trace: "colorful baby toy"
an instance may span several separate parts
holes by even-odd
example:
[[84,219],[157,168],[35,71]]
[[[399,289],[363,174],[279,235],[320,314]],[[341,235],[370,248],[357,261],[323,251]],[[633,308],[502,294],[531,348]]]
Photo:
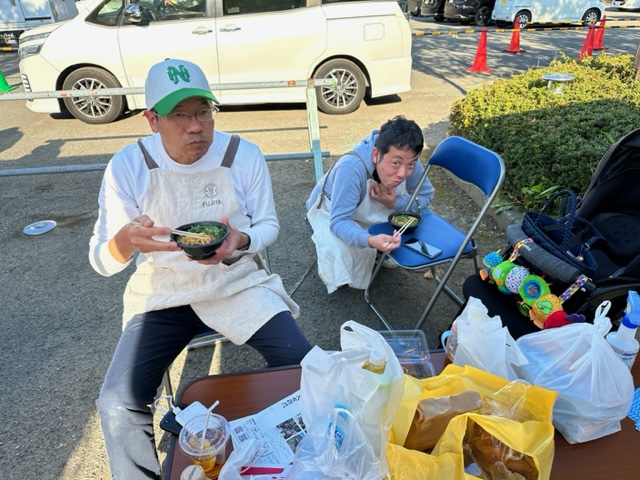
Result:
[[[528,316],[533,323],[541,329],[558,327],[572,323],[585,321],[584,315],[578,314],[567,314],[563,309],[562,304],[582,287],[587,278],[583,275],[573,284],[566,289],[559,297],[551,293],[550,287],[542,277],[530,273],[528,268],[515,264],[514,260],[518,257],[517,248],[515,248],[508,260],[504,260],[499,251],[488,253],[483,260],[484,268],[480,271],[480,275],[483,280],[493,282],[501,292],[507,295],[514,294],[519,295],[522,300],[518,302],[518,307],[523,316]],[[516,247],[528,242],[522,241]]]

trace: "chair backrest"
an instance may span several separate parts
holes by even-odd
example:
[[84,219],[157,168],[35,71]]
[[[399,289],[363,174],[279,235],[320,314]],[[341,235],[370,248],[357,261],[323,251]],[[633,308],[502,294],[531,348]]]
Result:
[[496,193],[504,180],[505,168],[502,158],[496,153],[484,147],[464,138],[456,136],[446,138],[438,144],[429,160],[428,165],[436,165],[447,169],[457,177],[476,186],[488,197]]

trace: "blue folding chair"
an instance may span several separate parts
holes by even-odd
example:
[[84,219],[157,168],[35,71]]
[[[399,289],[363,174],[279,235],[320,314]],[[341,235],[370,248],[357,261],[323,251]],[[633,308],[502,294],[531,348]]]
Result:
[[[472,197],[472,190],[479,190],[482,194],[482,204],[470,228],[465,232],[435,213],[422,214],[423,220],[412,233],[402,235],[402,245],[388,255],[382,252],[375,265],[371,280],[364,293],[365,300],[388,330],[393,329],[371,298],[370,289],[378,274],[384,260],[388,257],[401,268],[418,271],[430,269],[437,286],[414,329],[421,328],[440,294],[444,289],[460,306],[465,302],[446,284],[461,258],[472,258],[477,272],[478,270],[476,245],[473,236],[482,218],[490,207],[504,180],[505,172],[504,162],[499,155],[488,149],[461,137],[453,136],[445,139],[437,146],[429,160],[418,186],[408,204],[412,205],[418,191],[433,166],[442,167],[455,177],[478,189],[464,189]],[[443,251],[434,258],[429,258],[405,246],[404,244],[410,237]],[[388,222],[372,225],[368,231],[373,235],[383,233],[392,235],[395,227]],[[450,265],[441,279],[437,276],[435,267],[450,261]]]

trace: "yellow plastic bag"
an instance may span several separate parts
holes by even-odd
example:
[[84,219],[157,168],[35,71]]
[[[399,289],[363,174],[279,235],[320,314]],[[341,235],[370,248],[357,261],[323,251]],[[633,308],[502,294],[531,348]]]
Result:
[[[558,392],[516,381],[512,382],[469,366],[448,365],[440,375],[421,380],[423,387],[421,399],[454,395],[467,390],[477,391],[483,399],[483,409],[478,412],[462,414],[453,418],[431,453],[423,453],[392,444],[387,445],[387,456],[392,480],[418,480],[426,478],[445,478],[453,480],[467,480],[475,478],[545,480],[549,478],[554,454],[554,429],[551,422],[553,406]],[[506,463],[509,468],[507,474],[501,461],[492,461],[498,451],[508,453]],[[484,467],[482,477],[477,465]],[[523,474],[510,474],[520,470]],[[488,453],[481,448],[488,447]],[[521,465],[527,468],[519,470]]]
[[389,442],[400,445],[404,444],[406,438],[410,427],[413,420],[417,405],[421,398],[423,387],[420,379],[405,374],[403,385],[403,397],[396,411],[390,434]]

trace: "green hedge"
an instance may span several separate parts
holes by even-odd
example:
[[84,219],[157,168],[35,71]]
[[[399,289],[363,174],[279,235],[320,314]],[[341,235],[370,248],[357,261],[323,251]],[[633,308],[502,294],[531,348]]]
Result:
[[[640,128],[640,83],[635,79],[636,73],[631,55],[618,54],[589,57],[580,62],[562,55],[548,67],[530,70],[506,80],[498,80],[473,91],[453,104],[450,119],[450,134],[462,136],[499,153],[505,162],[508,173],[497,205],[504,209],[513,206],[525,209],[539,209],[554,189],[569,188],[580,194],[586,190],[596,165],[613,142],[635,128]],[[574,75],[575,80],[565,85],[561,94],[554,93],[542,78],[544,73],[562,73]]]

